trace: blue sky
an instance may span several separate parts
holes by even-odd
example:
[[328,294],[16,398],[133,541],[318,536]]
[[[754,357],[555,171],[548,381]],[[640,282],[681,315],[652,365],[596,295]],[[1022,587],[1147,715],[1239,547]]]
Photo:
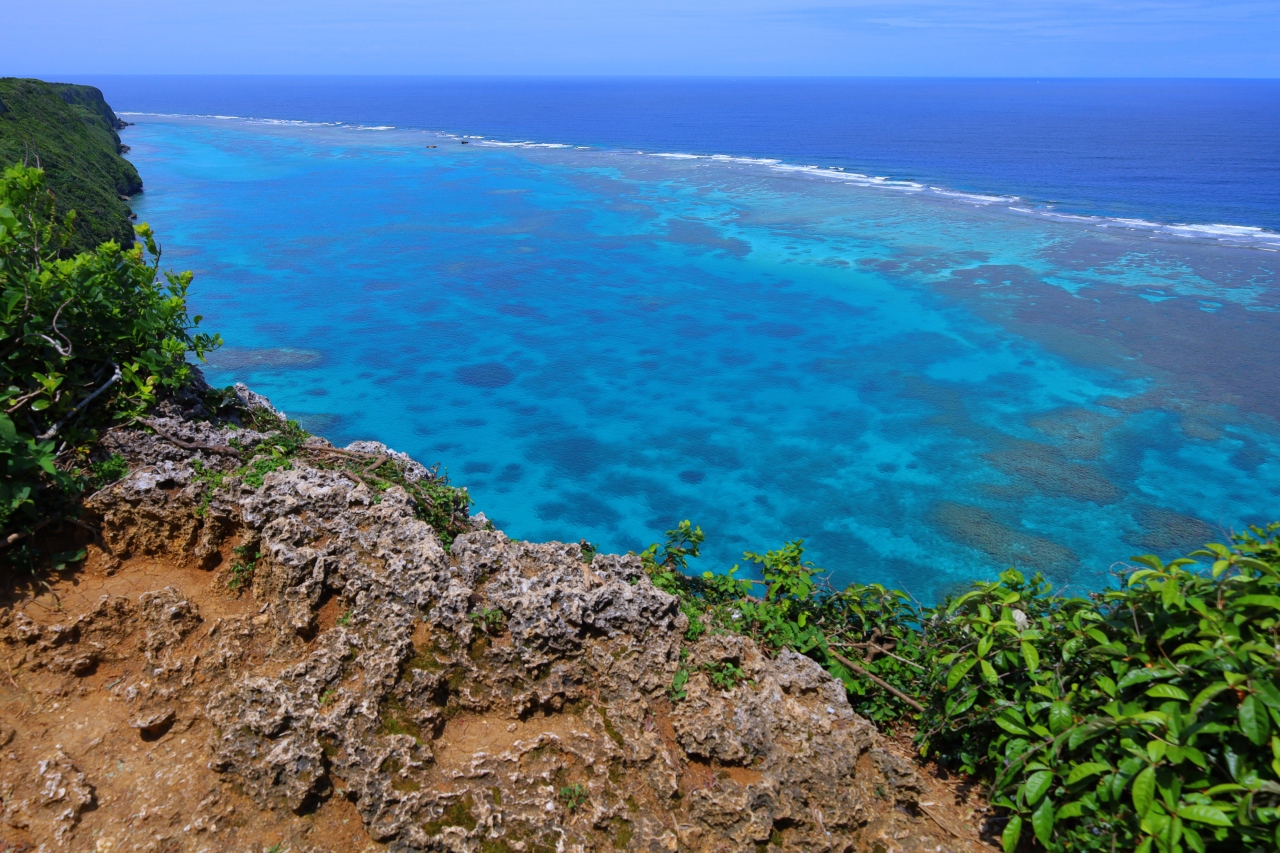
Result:
[[101,73],[488,74],[1076,76],[1280,76],[1280,0],[825,0],[358,0],[138,0],[124,4],[96,0],[43,0],[6,3],[4,29],[23,36],[5,38],[0,73],[36,76]]

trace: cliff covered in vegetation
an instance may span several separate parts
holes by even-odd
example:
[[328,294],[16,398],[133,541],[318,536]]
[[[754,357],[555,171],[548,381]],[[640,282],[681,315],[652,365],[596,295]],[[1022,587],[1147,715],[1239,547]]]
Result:
[[109,239],[128,247],[134,240],[127,198],[142,191],[142,182],[136,169],[120,155],[126,151],[116,131],[126,125],[115,115],[98,88],[19,78],[0,78],[0,165],[24,162],[44,168],[48,185],[57,198],[60,215],[75,209],[77,220],[70,247],[77,251],[90,251]]

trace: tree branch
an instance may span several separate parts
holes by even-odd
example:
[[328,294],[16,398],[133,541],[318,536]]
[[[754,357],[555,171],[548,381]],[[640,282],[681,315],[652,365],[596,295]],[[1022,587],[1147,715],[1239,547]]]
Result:
[[43,441],[54,437],[62,427],[90,403],[123,377],[120,368],[113,363],[114,372],[111,378],[95,391],[83,400],[73,409],[52,427],[44,433],[38,436],[37,439]]
[[866,670],[828,647],[828,653],[848,669],[867,678],[888,691],[916,710],[922,712],[926,709],[923,705],[911,697],[891,685],[882,679]]
[[139,418],[137,422],[151,429],[160,437],[181,448],[191,450],[201,450],[218,454],[241,458],[241,452],[232,447],[208,445],[184,441],[168,433],[154,422],[150,420]]

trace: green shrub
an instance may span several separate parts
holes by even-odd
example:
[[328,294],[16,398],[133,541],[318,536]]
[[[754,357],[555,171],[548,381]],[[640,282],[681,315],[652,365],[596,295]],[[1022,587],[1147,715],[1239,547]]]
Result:
[[[1002,841],[1007,852],[1026,844],[1054,851],[1131,851],[1164,853],[1280,850],[1280,524],[1250,529],[1226,545],[1211,544],[1191,556],[1210,559],[1208,567],[1188,557],[1165,564],[1153,556],[1136,557],[1117,588],[1081,598],[1057,596],[1039,575],[1028,579],[1013,568],[936,607],[918,606],[907,595],[875,585],[853,585],[836,593],[804,555],[799,539],[764,555],[747,553],[762,579],[738,579],[735,572],[693,578],[677,571],[693,530],[687,522],[668,534],[668,550],[653,546],[641,555],[656,584],[676,595],[705,631],[739,631],[755,637],[767,651],[787,647],[810,655],[845,683],[854,708],[882,724],[908,719],[917,727],[921,754],[986,781],[991,800],[1006,816]],[[682,665],[671,688],[672,698],[682,698],[689,672]]]
[[201,318],[188,316],[186,299],[191,273],[159,275],[160,250],[146,225],[137,228],[142,245],[126,251],[112,241],[70,258],[58,257],[69,237],[71,216],[58,220],[41,171],[15,165],[0,176],[0,529],[9,541],[48,517],[80,483],[74,472],[85,460],[84,451],[102,427],[144,412],[163,390],[177,388],[189,379],[188,354],[199,358],[222,342],[218,337],[194,332]]
[[1050,850],[1262,851],[1280,848],[1280,592],[1279,524],[1194,553],[1213,561],[1208,570],[1185,557],[1167,564],[1152,556],[1133,558],[1143,567],[1126,572],[1123,588],[1083,598],[1051,598],[1043,581],[1007,571],[998,583],[979,585],[935,614],[937,641],[929,712],[923,716],[922,747],[991,779],[992,800],[1011,814],[1004,838],[1007,851],[1026,833]]
[[893,724],[909,714],[912,707],[851,668],[850,656],[859,657],[858,667],[905,694],[914,695],[923,683],[922,638],[915,627],[920,617],[907,595],[876,585],[852,585],[837,593],[830,588],[821,569],[804,559],[803,540],[793,540],[777,550],[743,554],[762,576],[760,580],[739,577],[740,567],[735,565],[725,573],[684,574],[688,559],[697,556],[703,532],[686,520],[667,533],[665,546],[652,545],[639,555],[655,585],[679,598],[681,608],[691,621],[684,638],[693,642],[708,631],[730,631],[751,636],[772,652],[786,647],[811,656],[844,682],[858,711],[881,724]]
[[589,799],[589,793],[584,785],[579,783],[559,788],[559,797],[568,812],[575,812],[587,803]]

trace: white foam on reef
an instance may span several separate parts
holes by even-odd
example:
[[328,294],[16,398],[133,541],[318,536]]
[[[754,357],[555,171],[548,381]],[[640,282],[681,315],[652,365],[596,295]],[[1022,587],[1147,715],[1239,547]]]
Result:
[[461,137],[476,140],[476,144],[491,147],[496,147],[530,149],[560,149],[574,147],[563,143],[549,143],[525,141],[507,141],[489,140],[482,137]]
[[1020,201],[1017,196],[997,196],[975,193],[970,193],[931,186],[926,188],[934,195],[959,199],[968,202],[979,205],[987,205],[999,203],[1006,203]]
[[774,158],[756,158],[735,156],[720,154],[714,154],[707,158],[712,160],[748,164],[771,165],[780,163],[781,161]]
[[1168,224],[1137,218],[1096,216],[1064,213],[1050,209],[1010,205],[1009,210],[1019,213],[1060,221],[1090,225],[1102,229],[1148,232],[1155,236],[1165,236],[1195,240],[1208,241],[1269,251],[1280,251],[1280,233],[1256,226],[1244,226],[1224,224]]
[[[1145,232],[1153,236],[1215,243],[1280,253],[1280,232],[1260,227],[1228,224],[1162,223],[1143,219],[1067,213],[1015,196],[969,192],[929,185],[914,181],[864,174],[840,167],[787,163],[779,159],[718,154],[705,155],[681,152],[650,152],[526,140],[496,140],[477,135],[467,135],[425,130],[438,139],[466,140],[477,145],[496,148],[601,150],[618,154],[628,153],[671,160],[703,160],[711,164],[759,167],[780,173],[834,181],[863,187],[928,196],[978,207],[1001,205],[1013,213],[1105,229]],[[127,111],[118,111],[119,116],[237,120],[249,123],[306,127],[333,127],[357,130],[389,131],[397,128],[386,125],[369,126],[335,122],[318,122],[233,116]]]

